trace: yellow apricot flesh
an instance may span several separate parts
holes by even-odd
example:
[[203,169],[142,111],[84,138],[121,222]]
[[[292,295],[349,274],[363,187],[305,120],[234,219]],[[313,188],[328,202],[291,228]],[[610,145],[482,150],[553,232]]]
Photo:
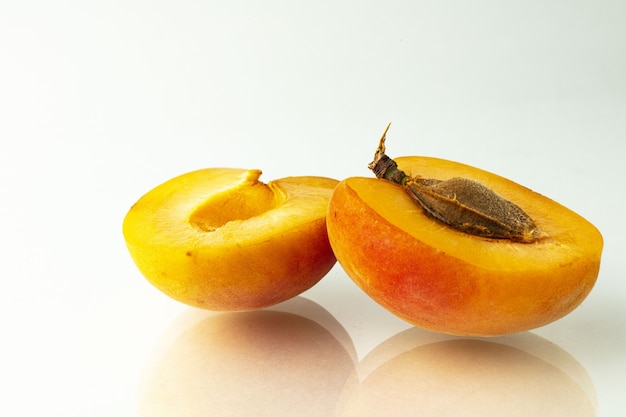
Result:
[[464,164],[429,157],[402,157],[395,159],[399,168],[409,175],[444,180],[456,177],[470,178],[480,182],[524,210],[547,236],[534,243],[524,243],[478,237],[451,228],[427,215],[407,194],[401,186],[381,179],[353,177],[340,182],[331,198],[327,221],[331,245],[339,262],[350,277],[373,299],[398,316],[415,325],[438,332],[463,335],[492,336],[526,330],[544,325],[564,316],[577,307],[590,292],[598,275],[603,242],[601,234],[591,223],[558,203],[504,178]]
[[333,267],[335,258],[328,241],[325,220],[327,205],[337,180],[320,177],[289,177],[266,184],[258,180],[262,171],[225,168],[211,168],[191,172],[172,179],[156,187],[141,198],[129,211],[124,220],[123,231],[130,254],[143,275],[155,286],[170,297],[192,306],[213,310],[233,311],[258,309],[292,298],[314,285]]

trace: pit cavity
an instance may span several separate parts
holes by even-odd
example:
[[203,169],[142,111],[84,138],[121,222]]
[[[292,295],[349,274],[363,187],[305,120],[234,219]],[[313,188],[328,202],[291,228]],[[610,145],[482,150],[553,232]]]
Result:
[[260,182],[255,182],[252,184],[243,184],[240,186],[211,196],[192,213],[189,219],[190,223],[201,230],[207,232],[212,232],[233,221],[243,221],[260,215],[276,207],[279,203],[279,198],[271,187],[264,183]]

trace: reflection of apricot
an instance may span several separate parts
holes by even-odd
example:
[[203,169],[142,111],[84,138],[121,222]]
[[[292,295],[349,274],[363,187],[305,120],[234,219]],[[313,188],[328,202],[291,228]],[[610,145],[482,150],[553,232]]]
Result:
[[455,338],[447,336],[434,338],[426,332],[410,329],[381,344],[359,364],[360,383],[355,379],[344,395],[338,416],[404,416],[412,415],[429,416],[566,416],[570,417],[595,416],[595,392],[588,376],[580,364],[564,351],[544,339],[528,333],[488,340]]
[[[201,318],[196,310],[190,317],[191,326],[180,329],[180,323],[167,333],[177,333],[173,341],[164,349],[157,349],[163,352],[147,370],[140,394],[140,410],[143,417],[196,416],[321,416],[332,415],[347,377],[354,372],[356,355],[352,343],[346,344],[347,334],[337,322],[325,327],[324,318],[319,321],[321,307],[315,305],[313,319],[306,318],[293,312],[279,311],[282,306],[276,309],[242,313],[229,313],[219,314],[204,312]],[[308,308],[314,303],[299,299],[289,305]]]

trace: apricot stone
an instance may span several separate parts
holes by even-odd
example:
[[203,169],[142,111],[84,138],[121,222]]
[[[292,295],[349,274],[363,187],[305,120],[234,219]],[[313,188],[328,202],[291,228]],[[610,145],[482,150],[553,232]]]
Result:
[[262,171],[225,168],[212,168],[191,172],[172,179],[158,186],[146,194],[130,209],[124,220],[123,231],[129,252],[139,269],[152,284],[170,297],[192,306],[213,310],[229,311],[258,309],[284,301],[297,295],[314,285],[330,270],[336,261],[328,241],[325,219],[329,199],[337,181],[329,178],[304,176],[284,178],[266,184],[258,180]]
[[446,160],[424,157],[403,157],[394,159],[407,175],[445,180],[455,177],[469,178],[478,181],[506,199],[520,206],[546,235],[534,243],[524,243],[474,236],[452,228],[429,216],[412,200],[401,186],[382,179],[353,177],[340,182],[331,198],[327,219],[329,238],[338,261],[350,277],[372,298],[388,310],[414,325],[437,332],[462,335],[493,336],[527,330],[547,324],[568,314],[582,302],[594,286],[599,270],[603,241],[600,232],[587,220],[561,205],[514,182],[477,168]]

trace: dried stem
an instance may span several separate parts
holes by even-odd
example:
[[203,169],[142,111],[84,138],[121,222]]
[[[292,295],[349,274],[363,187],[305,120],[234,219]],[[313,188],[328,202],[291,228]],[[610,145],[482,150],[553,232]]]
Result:
[[386,149],[385,146],[386,135],[390,127],[391,123],[389,123],[386,128],[380,140],[374,156],[374,160],[368,164],[368,168],[373,171],[377,178],[385,179],[399,184],[404,185],[409,177],[402,171],[397,168],[396,162],[385,154]]
[[385,145],[386,135],[390,127],[391,123],[390,121],[387,126],[382,135],[379,141],[379,143],[375,153],[374,160],[368,166],[369,168],[373,170],[376,164],[385,154],[386,149]]

